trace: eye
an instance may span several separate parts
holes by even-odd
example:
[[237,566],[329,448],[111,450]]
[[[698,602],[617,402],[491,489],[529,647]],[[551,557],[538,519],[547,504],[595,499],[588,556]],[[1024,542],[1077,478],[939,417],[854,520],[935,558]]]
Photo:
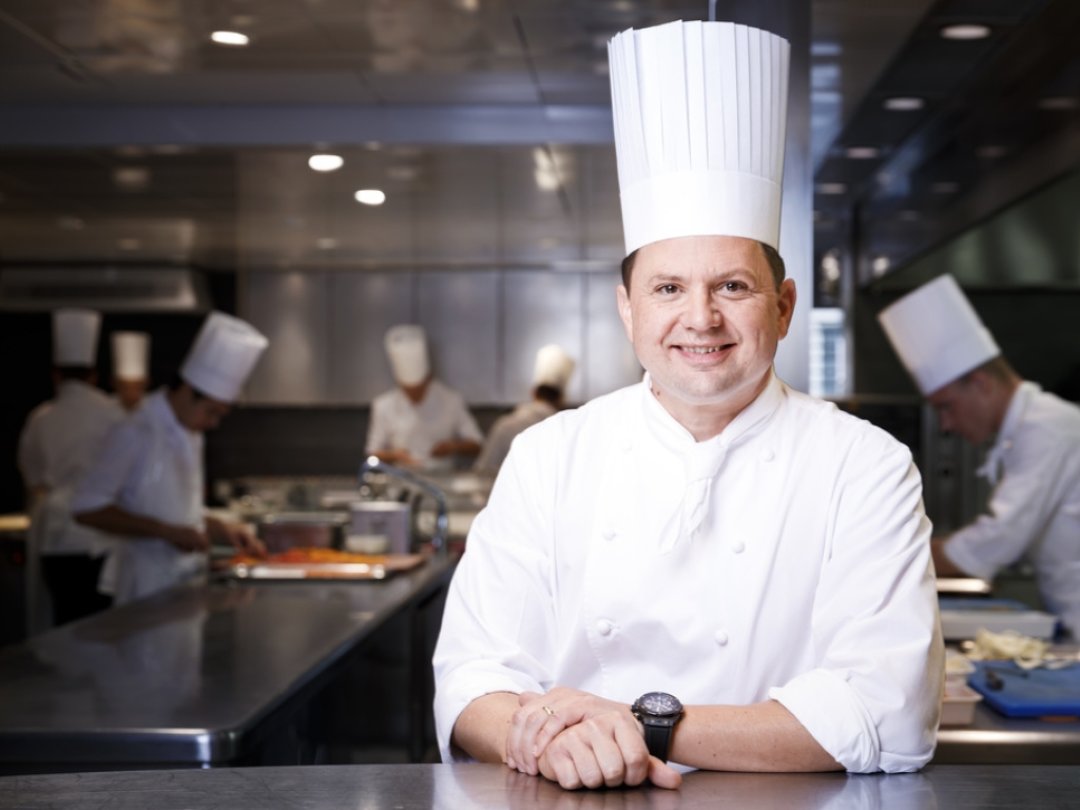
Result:
[[678,292],[677,286],[673,284],[664,284],[656,287],[656,292],[657,292],[663,295],[672,295]]
[[742,281],[736,280],[729,280],[722,283],[719,289],[724,293],[730,295],[740,295],[748,293],[750,290],[749,285]]

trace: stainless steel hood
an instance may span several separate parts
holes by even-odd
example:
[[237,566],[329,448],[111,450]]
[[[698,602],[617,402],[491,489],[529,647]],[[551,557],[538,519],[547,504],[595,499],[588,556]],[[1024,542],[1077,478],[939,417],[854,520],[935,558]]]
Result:
[[203,312],[210,308],[210,300],[205,279],[201,273],[187,268],[157,267],[147,266],[134,268],[93,267],[16,267],[0,270],[0,311],[17,312],[42,312],[64,307],[90,307],[102,312]]

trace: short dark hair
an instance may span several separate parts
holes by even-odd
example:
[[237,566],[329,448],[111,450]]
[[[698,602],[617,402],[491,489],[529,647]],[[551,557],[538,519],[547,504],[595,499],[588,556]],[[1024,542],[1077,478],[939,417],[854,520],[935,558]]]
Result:
[[560,389],[554,386],[545,384],[541,384],[534,387],[534,398],[547,402],[552,405],[558,407],[562,401],[563,395]]
[[[758,242],[762,249],[771,270],[775,284],[778,289],[786,277],[786,267],[783,259],[775,248],[763,242]],[[624,258],[621,265],[622,283],[629,290],[633,267],[636,260],[637,249]]]
[[174,372],[171,376],[168,385],[169,390],[175,391],[185,385],[193,392],[195,400],[208,399],[209,396],[183,378],[178,372]]

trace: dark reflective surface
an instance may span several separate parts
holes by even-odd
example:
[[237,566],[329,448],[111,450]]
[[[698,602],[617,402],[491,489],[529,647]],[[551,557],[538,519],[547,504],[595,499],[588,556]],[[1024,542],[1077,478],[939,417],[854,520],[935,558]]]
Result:
[[1067,767],[999,766],[933,766],[920,773],[893,775],[688,773],[680,791],[666,791],[650,788],[568,792],[539,778],[525,776],[496,765],[369,765],[365,766],[330,766],[9,777],[0,779],[0,808],[108,808],[116,810],[152,807],[156,810],[229,807],[233,809],[303,807],[312,810],[385,808],[459,810],[466,808],[554,808],[558,810],[667,810],[677,808],[775,808],[929,810],[939,808],[1011,807],[1074,808],[1080,789],[1080,769]]

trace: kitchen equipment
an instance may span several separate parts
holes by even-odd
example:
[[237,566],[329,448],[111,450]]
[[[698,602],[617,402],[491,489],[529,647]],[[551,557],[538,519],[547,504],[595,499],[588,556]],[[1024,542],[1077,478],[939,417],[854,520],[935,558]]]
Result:
[[331,512],[278,512],[264,515],[257,521],[257,535],[266,546],[268,552],[274,553],[297,547],[332,548],[342,548],[345,528],[349,521],[349,516],[345,513]]
[[287,582],[301,580],[311,581],[330,580],[359,581],[382,580],[396,573],[409,570],[422,564],[427,558],[422,554],[394,554],[360,557],[355,561],[305,561],[301,560],[279,561],[274,560],[239,562],[232,565],[223,573],[225,577],[240,580],[254,580],[266,582]]
[[409,504],[393,501],[363,501],[351,505],[351,518],[348,533],[351,536],[361,535],[366,536],[379,535],[387,538],[389,551],[401,554],[409,552],[411,547],[411,509]]
[[1056,669],[1039,668],[1025,669],[1010,661],[975,662],[976,671],[968,677],[968,684],[984,697],[986,704],[1007,717],[1080,717],[1080,667],[1076,664]]
[[1056,616],[1035,610],[1018,601],[1009,599],[940,597],[939,601],[942,630],[946,641],[974,638],[979,628],[996,632],[1013,630],[1022,634],[1039,638],[1052,638],[1055,632]]
[[962,682],[947,680],[943,696],[940,725],[945,726],[968,725],[973,722],[976,705],[983,700],[982,696]]

